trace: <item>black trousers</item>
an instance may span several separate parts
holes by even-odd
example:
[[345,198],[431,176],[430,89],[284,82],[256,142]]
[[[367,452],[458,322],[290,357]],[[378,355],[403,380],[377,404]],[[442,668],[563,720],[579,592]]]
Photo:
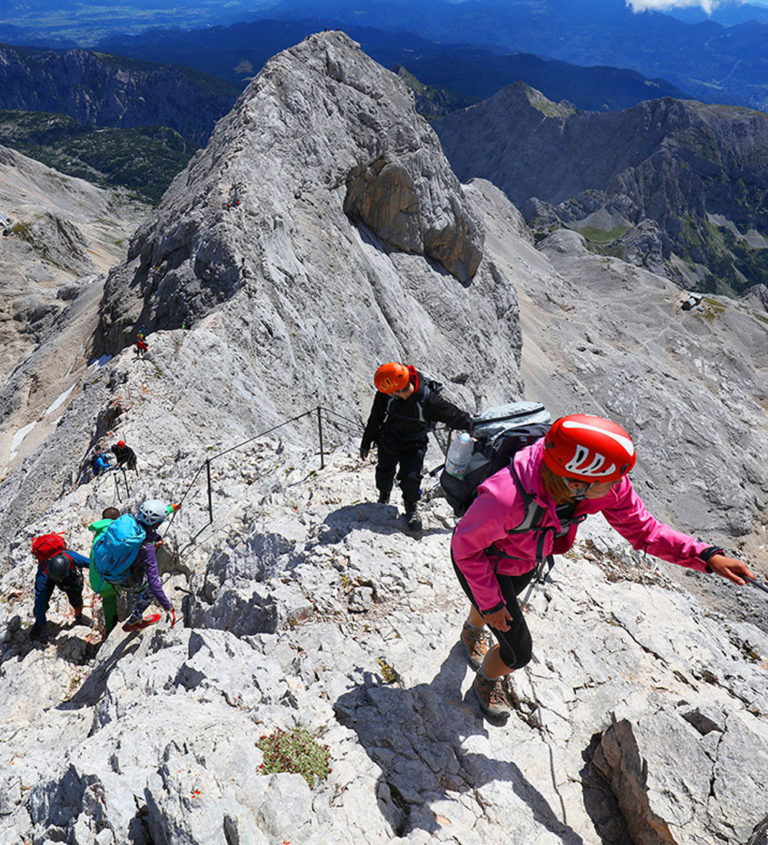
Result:
[[[500,657],[503,663],[513,670],[520,669],[530,661],[532,654],[532,639],[517,597],[531,581],[534,575],[534,569],[522,575],[506,575],[497,573],[496,576],[503,599],[512,618],[509,631],[502,631],[489,626],[500,646]],[[452,558],[452,563],[459,582],[474,608],[479,611],[466,578],[456,565]]]
[[380,493],[388,495],[391,491],[397,472],[397,479],[406,505],[415,504],[420,497],[421,475],[428,444],[420,442],[410,448],[406,447],[393,450],[385,444],[378,444],[377,449],[378,454],[375,477],[377,489]]

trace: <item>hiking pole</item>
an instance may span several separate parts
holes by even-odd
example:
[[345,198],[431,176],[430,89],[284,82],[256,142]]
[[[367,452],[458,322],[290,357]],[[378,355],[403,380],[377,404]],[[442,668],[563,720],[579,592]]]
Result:
[[319,435],[320,455],[321,462],[320,469],[324,469],[324,453],[323,434],[322,423],[321,408],[319,405],[316,410],[317,410],[318,431]]
[[211,477],[211,463],[210,459],[206,459],[207,486],[208,498],[209,520],[210,520],[209,524],[213,522],[212,498]]
[[763,591],[768,593],[768,587],[760,583],[755,579],[745,575],[744,577],[749,583]]
[[115,486],[116,496],[119,503],[122,503],[122,499],[120,493],[119,485],[116,476],[113,476],[113,478]]

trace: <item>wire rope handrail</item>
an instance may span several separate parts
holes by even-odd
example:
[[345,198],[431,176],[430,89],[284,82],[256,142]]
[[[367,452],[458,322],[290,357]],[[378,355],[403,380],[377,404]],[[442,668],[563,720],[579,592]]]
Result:
[[[360,421],[353,420],[331,409],[318,405],[317,407],[280,422],[243,441],[226,448],[210,456],[200,465],[184,491],[169,521],[164,527],[163,536],[167,534],[170,529],[179,507],[183,504],[201,474],[205,469],[208,504],[208,511],[209,521],[195,535],[189,545],[194,542],[194,540],[205,528],[213,523],[213,499],[211,477],[211,465],[212,461],[222,457],[270,434],[285,426],[296,422],[313,414],[317,416],[318,435],[320,450],[320,469],[325,469],[325,449],[323,433],[322,413],[340,419],[359,430],[364,427]],[[336,425],[335,420],[328,420]]]

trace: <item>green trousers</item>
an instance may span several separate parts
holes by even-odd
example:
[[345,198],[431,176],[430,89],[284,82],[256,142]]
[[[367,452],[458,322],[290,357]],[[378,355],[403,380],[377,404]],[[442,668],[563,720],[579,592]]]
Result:
[[117,592],[112,585],[104,581],[101,575],[95,571],[92,559],[89,571],[89,579],[90,585],[93,591],[102,597],[103,609],[107,635],[116,625],[118,620],[117,615]]

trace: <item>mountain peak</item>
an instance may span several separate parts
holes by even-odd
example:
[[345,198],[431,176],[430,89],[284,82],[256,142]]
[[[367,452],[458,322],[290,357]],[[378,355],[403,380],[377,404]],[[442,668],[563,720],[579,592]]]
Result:
[[[221,310],[261,347],[262,357],[285,373],[286,399],[294,400],[290,373],[311,392],[335,389],[332,374],[341,360],[351,359],[356,381],[367,385],[379,356],[427,357],[450,375],[477,371],[479,351],[467,355],[463,338],[469,314],[507,310],[513,299],[492,280],[492,267],[483,265],[483,234],[429,124],[416,113],[411,92],[401,80],[365,55],[356,43],[339,31],[315,34],[270,60],[241,96],[230,114],[218,123],[207,146],[173,182],[153,217],[133,238],[126,261],[109,275],[101,311],[98,353],[114,353],[131,343],[137,326],[152,331],[192,325]],[[506,384],[517,384],[518,340],[516,318],[503,326],[508,348],[494,354]],[[313,302],[325,325],[306,309]]]
[[576,108],[564,101],[557,103],[547,98],[543,93],[523,82],[518,81],[501,90],[506,99],[512,97],[516,99],[525,101],[538,111],[547,117],[566,119],[576,112]]

